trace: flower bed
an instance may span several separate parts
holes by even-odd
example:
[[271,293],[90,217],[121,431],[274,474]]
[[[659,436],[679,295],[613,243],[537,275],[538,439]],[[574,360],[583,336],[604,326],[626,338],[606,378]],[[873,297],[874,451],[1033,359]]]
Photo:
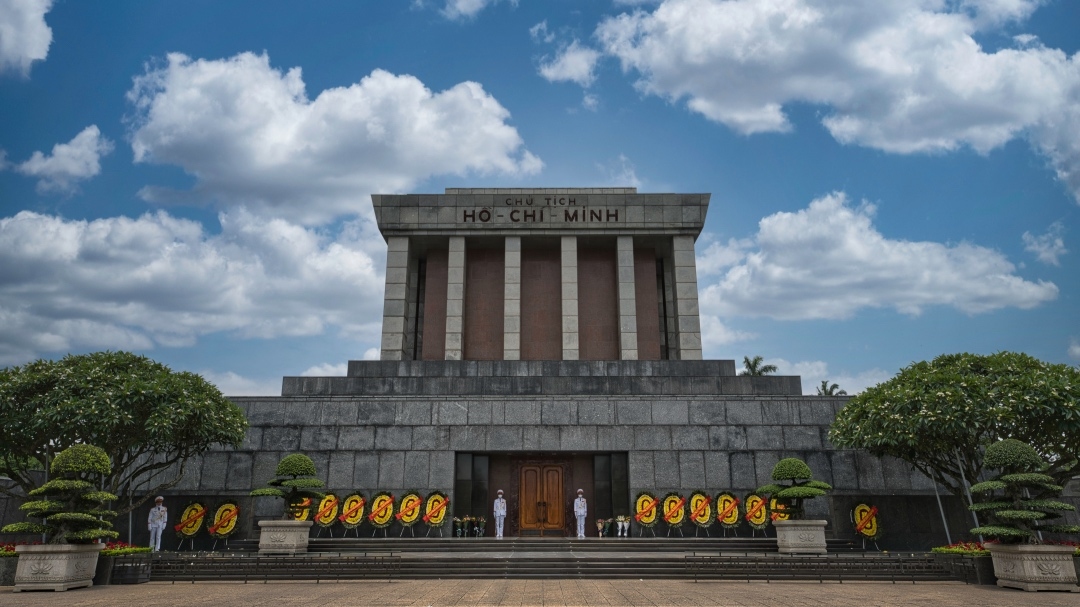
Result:
[[990,553],[981,542],[959,542],[947,546],[931,548],[936,561],[944,566],[956,578],[967,583],[983,585],[995,585],[997,581]]

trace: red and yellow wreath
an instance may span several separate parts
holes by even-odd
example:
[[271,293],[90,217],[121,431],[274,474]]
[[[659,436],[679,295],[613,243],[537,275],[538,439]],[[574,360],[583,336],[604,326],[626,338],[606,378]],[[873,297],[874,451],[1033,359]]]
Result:
[[174,529],[178,536],[184,539],[190,538],[196,535],[201,528],[205,517],[209,513],[204,504],[198,501],[192,501],[183,509],[179,524],[174,525]]
[[709,527],[712,523],[713,501],[711,496],[700,490],[694,490],[691,495],[688,503],[690,515],[689,517],[692,522],[700,527],[705,528]]
[[210,535],[218,539],[224,539],[235,533],[238,527],[240,508],[236,501],[228,500],[219,505],[215,511],[210,525],[207,530]]
[[322,527],[329,527],[335,524],[340,505],[338,497],[332,493],[327,493],[320,501],[314,515],[314,522]]
[[787,504],[772,497],[769,502],[770,519],[774,522],[777,521],[785,521],[790,519],[790,513],[785,512],[787,509]]
[[686,516],[686,499],[676,492],[670,492],[664,496],[662,503],[662,514],[664,522],[670,526],[680,526],[685,522]]
[[730,529],[738,527],[740,523],[739,498],[728,492],[724,492],[716,495],[716,519],[724,527]]
[[767,503],[765,499],[755,493],[750,493],[744,498],[745,510],[744,518],[754,529],[761,530],[766,528],[769,518],[768,519]]
[[290,505],[288,510],[289,516],[292,520],[305,521],[310,519],[313,500],[309,497],[305,497],[300,501]]
[[422,521],[431,527],[440,527],[444,524],[449,503],[449,499],[447,495],[438,491],[430,493],[426,500],[424,512]]
[[881,530],[878,518],[878,510],[876,506],[864,503],[859,503],[854,508],[853,515],[856,532],[868,539],[875,540],[880,536]]
[[346,497],[341,506],[341,513],[338,518],[346,529],[351,529],[355,528],[361,524],[365,514],[366,501],[361,493],[355,492]]
[[419,520],[421,514],[424,501],[421,495],[416,490],[408,490],[402,497],[398,505],[398,512],[394,515],[401,525],[407,527],[411,526]]
[[394,505],[395,499],[393,495],[387,492],[383,491],[375,494],[370,505],[371,511],[366,518],[377,528],[384,528],[388,526],[394,518]]
[[639,493],[635,500],[635,508],[634,521],[644,527],[654,527],[660,518],[660,500],[648,492],[644,491]]

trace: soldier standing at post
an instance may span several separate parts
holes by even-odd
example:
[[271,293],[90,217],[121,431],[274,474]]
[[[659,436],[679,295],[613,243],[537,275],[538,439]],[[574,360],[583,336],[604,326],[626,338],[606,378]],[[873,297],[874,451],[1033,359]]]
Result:
[[159,496],[155,498],[155,505],[150,511],[148,519],[148,526],[150,533],[150,546],[155,552],[160,550],[161,536],[167,524],[167,509],[163,504],[163,497]]
[[577,497],[574,502],[574,512],[577,522],[577,539],[584,539],[585,535],[585,525],[587,514],[587,502],[583,495],[583,489],[577,489]]
[[493,508],[493,513],[495,521],[496,534],[496,538],[499,539],[503,538],[504,524],[507,510],[506,501],[503,497],[503,492],[500,488],[497,492],[497,497],[494,501]]

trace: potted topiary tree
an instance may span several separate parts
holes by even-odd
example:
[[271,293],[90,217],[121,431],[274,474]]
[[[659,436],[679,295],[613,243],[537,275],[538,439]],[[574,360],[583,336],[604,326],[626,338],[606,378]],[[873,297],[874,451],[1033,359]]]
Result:
[[1071,559],[1075,547],[1041,543],[1041,533],[1080,533],[1080,526],[1044,524],[1061,516],[1060,512],[1074,511],[1075,507],[1058,500],[1063,488],[1044,472],[1048,464],[1030,445],[1015,439],[1005,439],[987,447],[983,461],[987,468],[1000,470],[1001,474],[994,479],[971,486],[972,493],[992,494],[989,501],[974,504],[971,510],[988,514],[991,524],[972,529],[971,533],[996,539],[998,543],[985,543],[992,556],[998,586],[1017,588],[1028,591],[1051,590],[1078,592],[1076,572]]
[[316,470],[311,459],[304,454],[292,454],[283,458],[279,463],[276,470],[276,477],[267,482],[267,487],[254,490],[249,495],[256,497],[264,496],[284,499],[284,512],[281,520],[259,520],[260,533],[259,554],[278,553],[294,554],[307,552],[309,534],[312,524],[311,520],[296,520],[298,513],[304,510],[303,502],[308,499],[315,503],[324,496],[317,489],[323,486],[322,480],[315,478]]
[[787,516],[787,520],[773,520],[777,533],[777,542],[780,553],[799,553],[822,554],[827,552],[824,530],[828,521],[817,519],[804,519],[804,501],[825,495],[827,491],[832,489],[831,485],[820,481],[813,480],[812,473],[806,463],[797,458],[783,458],[775,465],[771,474],[772,480],[777,482],[760,487],[755,491],[766,495],[783,505],[783,511]]
[[35,590],[53,590],[58,591],[91,586],[99,554],[106,544],[94,543],[100,539],[118,537],[109,521],[116,513],[103,508],[103,503],[117,499],[115,495],[98,489],[102,478],[111,472],[111,463],[103,449],[90,445],[74,445],[57,454],[49,468],[52,479],[27,494],[33,499],[19,507],[32,519],[40,519],[41,523],[25,522],[6,525],[0,533],[41,533],[46,535],[46,544],[15,546],[18,556],[14,591]]

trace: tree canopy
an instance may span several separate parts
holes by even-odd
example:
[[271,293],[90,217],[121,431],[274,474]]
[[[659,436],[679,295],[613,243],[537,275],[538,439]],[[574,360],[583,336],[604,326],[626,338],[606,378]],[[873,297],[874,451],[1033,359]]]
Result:
[[838,414],[828,436],[836,446],[866,449],[874,455],[901,458],[957,495],[963,495],[963,480],[973,483],[982,476],[984,451],[989,444],[1012,437],[1030,445],[1050,463],[1046,473],[1063,485],[1070,477],[1080,457],[1080,370],[1067,365],[1047,363],[1021,353],[1003,352],[985,356],[966,353],[944,355],[903,368],[896,376],[853,397]]
[[822,380],[821,385],[817,387],[817,396],[834,396],[847,395],[846,391],[840,388],[838,384],[834,383],[830,384],[828,380]]
[[9,495],[28,494],[42,480],[36,470],[45,470],[51,458],[72,445],[85,444],[102,448],[111,462],[111,472],[104,477],[104,491],[133,499],[131,506],[123,502],[118,509],[121,513],[137,506],[156,493],[180,482],[186,460],[218,444],[240,445],[248,425],[242,411],[223,396],[217,388],[198,375],[187,372],[175,372],[151,359],[126,352],[100,352],[81,355],[70,355],[56,361],[41,359],[27,364],[0,370],[0,472],[14,480],[15,486],[0,489]]
[[757,376],[762,376],[774,373],[779,369],[775,365],[769,364],[763,364],[763,357],[759,355],[752,358],[745,356],[743,362],[744,368],[740,375]]

